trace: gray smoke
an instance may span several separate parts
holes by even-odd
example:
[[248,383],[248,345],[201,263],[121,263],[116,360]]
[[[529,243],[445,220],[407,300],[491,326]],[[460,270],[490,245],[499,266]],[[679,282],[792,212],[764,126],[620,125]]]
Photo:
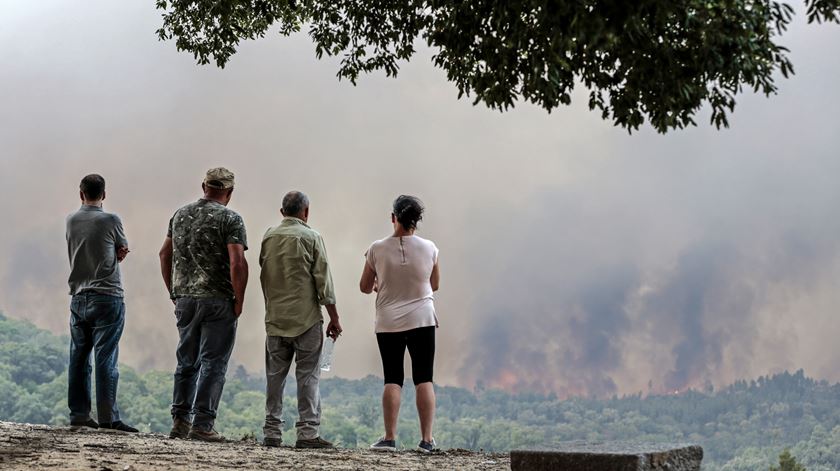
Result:
[[[671,254],[658,235],[648,231],[659,210],[651,201],[647,223],[630,217],[611,220],[612,231],[598,230],[599,219],[587,220],[585,213],[570,207],[563,197],[540,199],[540,206],[519,217],[519,230],[499,245],[505,249],[502,274],[483,294],[479,309],[487,311],[468,361],[459,372],[477,384],[520,390],[552,391],[565,395],[591,394],[601,396],[632,391],[669,392],[734,380],[761,364],[765,371],[790,367],[797,363],[796,326],[815,314],[795,309],[824,289],[820,284],[836,270],[840,248],[840,223],[818,211],[799,212],[776,221],[783,200],[796,206],[789,195],[764,195],[732,207],[733,225],[720,219]],[[527,217],[530,212],[559,218],[564,224],[548,225]],[[832,201],[840,202],[840,191],[835,190]],[[782,358],[763,357],[769,350]]]
[[834,85],[840,63],[824,59],[840,54],[840,33],[835,26],[805,26],[800,19],[786,38],[799,75],[783,83],[778,97],[741,96],[730,130],[717,132],[706,126],[660,137],[647,129],[630,137],[586,110],[584,93],[574,97],[576,105],[549,115],[526,105],[501,115],[456,99],[455,89],[430,63],[431,51],[423,50],[395,81],[374,73],[355,87],[335,81],[335,62],[317,60],[305,35],[246,43],[225,70],[194,66],[193,59],[153,36],[160,18],[150,2],[86,2],[82,5],[49,1],[0,3],[0,197],[4,201],[0,248],[0,310],[58,332],[67,332],[65,216],[78,207],[77,188],[81,176],[96,171],[109,181],[106,208],[122,215],[133,252],[123,266],[127,290],[128,321],[121,347],[122,360],[138,368],[172,368],[177,335],[155,257],[174,209],[198,197],[203,170],[225,164],[238,175],[232,206],[244,216],[250,239],[251,282],[233,360],[256,372],[262,369],[264,329],[256,259],[261,234],[279,219],[280,198],[290,188],[305,191],[312,199],[312,223],[326,238],[346,333],[338,347],[336,374],[349,378],[381,373],[372,331],[373,299],[357,293],[364,251],[373,240],[389,235],[389,204],[397,194],[418,194],[429,209],[419,231],[441,247],[442,289],[437,299],[440,321],[436,375],[440,383],[598,395],[675,390],[801,367],[821,379],[840,380],[837,307],[840,303],[840,221],[836,216],[840,200],[837,120],[840,92]]

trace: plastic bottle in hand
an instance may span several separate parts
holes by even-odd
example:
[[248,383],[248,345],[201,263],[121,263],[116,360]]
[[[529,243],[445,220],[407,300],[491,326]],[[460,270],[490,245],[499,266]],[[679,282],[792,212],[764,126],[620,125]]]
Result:
[[320,370],[327,372],[331,370],[333,354],[334,350],[335,342],[331,337],[326,337],[322,349],[320,360]]

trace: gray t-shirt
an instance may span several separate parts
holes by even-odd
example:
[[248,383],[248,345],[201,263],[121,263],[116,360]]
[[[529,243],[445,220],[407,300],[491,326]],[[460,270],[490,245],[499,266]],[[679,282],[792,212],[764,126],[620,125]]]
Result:
[[120,219],[117,215],[105,212],[100,207],[83,205],[78,211],[67,217],[66,235],[70,265],[69,287],[71,296],[86,291],[91,291],[102,294],[123,297],[124,293],[117,254],[117,249],[128,245]]

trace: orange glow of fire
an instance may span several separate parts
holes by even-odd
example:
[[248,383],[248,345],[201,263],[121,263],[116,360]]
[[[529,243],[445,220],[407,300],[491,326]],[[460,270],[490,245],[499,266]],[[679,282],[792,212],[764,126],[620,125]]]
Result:
[[[567,378],[555,378],[547,377],[539,371],[530,371],[526,369],[505,368],[497,371],[493,376],[482,378],[480,383],[490,389],[499,389],[511,393],[527,393],[552,394],[561,400],[573,397],[588,397],[591,393],[586,386],[585,381],[571,381]],[[638,391],[645,396],[653,395],[672,396],[678,396],[693,391],[698,391],[703,382],[701,379],[687,381],[683,386],[666,388],[662,385],[650,387],[647,391]]]
[[508,391],[514,390],[520,381],[516,374],[510,370],[502,370],[493,382],[493,386]]
[[503,369],[496,373],[494,377],[485,379],[485,384],[492,389],[500,389],[510,393],[520,393],[524,392],[546,394],[554,393],[559,398],[565,399],[571,397],[581,397],[586,395],[586,389],[581,385],[571,385],[559,379],[554,381],[548,380],[542,375],[535,372],[530,372],[525,370]]

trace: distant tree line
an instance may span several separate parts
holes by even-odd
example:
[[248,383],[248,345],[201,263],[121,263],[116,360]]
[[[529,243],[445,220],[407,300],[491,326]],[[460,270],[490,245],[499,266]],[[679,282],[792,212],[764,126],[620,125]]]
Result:
[[[792,462],[811,471],[834,471],[840,469],[840,385],[809,379],[800,371],[736,383],[722,390],[646,397],[639,394],[620,397],[560,399],[552,395],[513,393],[496,390],[470,390],[454,387],[438,386],[436,438],[443,447],[491,451],[503,451],[578,439],[599,440],[691,441],[705,446],[705,470],[755,471],[786,464],[778,456],[787,449]],[[68,423],[66,399],[68,339],[0,314],[0,420],[61,425]],[[365,447],[381,435],[380,378],[371,376],[358,380],[333,378],[322,381],[323,408],[322,433],[345,447]],[[141,373],[122,365],[118,399],[125,419],[145,431],[166,432],[170,428],[169,406],[172,384],[171,372],[152,371]],[[217,426],[228,438],[260,438],[264,411],[264,377],[250,374],[240,366],[229,372]],[[407,410],[401,415],[398,441],[410,445],[417,441],[416,415]],[[289,395],[285,416],[290,433],[295,421],[296,407],[294,395]],[[404,407],[413,407],[413,390],[406,387]]]

